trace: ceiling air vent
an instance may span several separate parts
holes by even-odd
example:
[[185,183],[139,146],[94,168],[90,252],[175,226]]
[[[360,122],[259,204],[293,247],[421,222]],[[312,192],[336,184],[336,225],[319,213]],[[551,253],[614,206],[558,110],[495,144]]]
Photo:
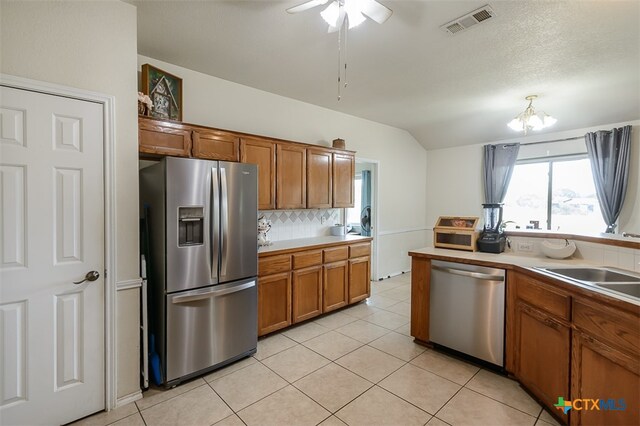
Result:
[[493,9],[488,5],[486,5],[481,8],[473,11],[440,27],[442,30],[451,35],[459,33],[479,23],[487,20],[495,16]]

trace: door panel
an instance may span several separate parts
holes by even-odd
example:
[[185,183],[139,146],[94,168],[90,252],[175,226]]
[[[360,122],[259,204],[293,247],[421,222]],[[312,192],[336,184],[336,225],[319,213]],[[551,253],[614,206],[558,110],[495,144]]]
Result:
[[[100,104],[2,87],[0,111],[0,223],[0,338],[3,361],[0,388],[0,415],[3,424],[62,424],[104,409],[104,280],[103,108]],[[91,271],[98,271],[101,275],[96,281],[73,285]]]
[[257,276],[257,165],[249,164],[220,162],[220,183],[221,191],[220,226],[221,238],[220,249],[221,253],[220,274],[220,282],[226,282],[234,280]]
[[370,294],[370,257],[363,257],[365,258],[360,258],[349,260],[349,303],[353,303],[367,298]]
[[307,208],[332,208],[332,155],[331,151],[318,149],[307,148]]
[[241,162],[256,164],[258,167],[258,208],[261,210],[273,210],[276,206],[276,185],[275,183],[276,179],[275,175],[276,171],[276,147],[275,143],[268,140],[264,140],[251,138],[241,138]]
[[300,322],[318,315],[322,313],[322,266],[315,266],[304,269],[293,271],[292,292],[292,310],[293,308],[292,319],[292,323]]
[[277,154],[276,158],[277,170],[277,209],[302,209],[306,208],[306,148],[298,145],[279,143],[277,146]]
[[347,305],[348,299],[348,261],[341,261],[323,265],[323,283],[324,287],[323,300],[323,312],[326,313]]

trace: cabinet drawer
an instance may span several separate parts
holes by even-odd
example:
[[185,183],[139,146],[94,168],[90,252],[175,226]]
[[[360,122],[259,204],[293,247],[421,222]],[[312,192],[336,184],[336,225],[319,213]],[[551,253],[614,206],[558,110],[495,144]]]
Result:
[[346,246],[337,247],[323,250],[324,254],[324,263],[329,263],[348,259],[349,248]]
[[517,276],[516,291],[517,297],[531,305],[567,321],[570,321],[571,299],[569,295],[551,288],[552,287],[548,285],[524,275],[518,274]]
[[235,134],[219,131],[207,131],[197,130],[193,132],[193,156],[197,158],[239,162],[239,148],[240,140]]
[[299,269],[322,264],[322,251],[318,250],[316,251],[311,251],[293,254],[293,269]]
[[587,300],[581,299],[573,299],[573,320],[574,326],[583,330],[603,341],[608,342],[617,347],[636,354],[640,352],[640,318],[636,315],[616,309],[603,304],[596,304]]
[[287,254],[288,255],[269,256],[271,257],[263,258],[259,258],[259,267],[258,272],[259,276],[263,276],[278,273],[284,272],[288,272],[291,268],[291,256]]
[[370,243],[367,242],[367,243],[351,245],[349,248],[349,257],[351,258],[355,258],[360,257],[369,256],[371,251],[371,247]]

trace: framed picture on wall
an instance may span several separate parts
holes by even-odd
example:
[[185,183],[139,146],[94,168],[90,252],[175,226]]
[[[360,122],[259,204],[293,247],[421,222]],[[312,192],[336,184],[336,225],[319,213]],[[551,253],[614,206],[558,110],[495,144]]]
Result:
[[149,64],[142,65],[141,86],[141,91],[150,97],[153,104],[150,112],[150,116],[163,119],[182,121],[182,79],[176,76],[154,67]]

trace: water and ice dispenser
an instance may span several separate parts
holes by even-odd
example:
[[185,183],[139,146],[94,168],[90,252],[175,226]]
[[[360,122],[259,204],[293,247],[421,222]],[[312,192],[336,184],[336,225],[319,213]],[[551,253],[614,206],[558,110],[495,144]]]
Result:
[[178,246],[180,247],[198,245],[203,244],[204,226],[204,207],[178,207]]

